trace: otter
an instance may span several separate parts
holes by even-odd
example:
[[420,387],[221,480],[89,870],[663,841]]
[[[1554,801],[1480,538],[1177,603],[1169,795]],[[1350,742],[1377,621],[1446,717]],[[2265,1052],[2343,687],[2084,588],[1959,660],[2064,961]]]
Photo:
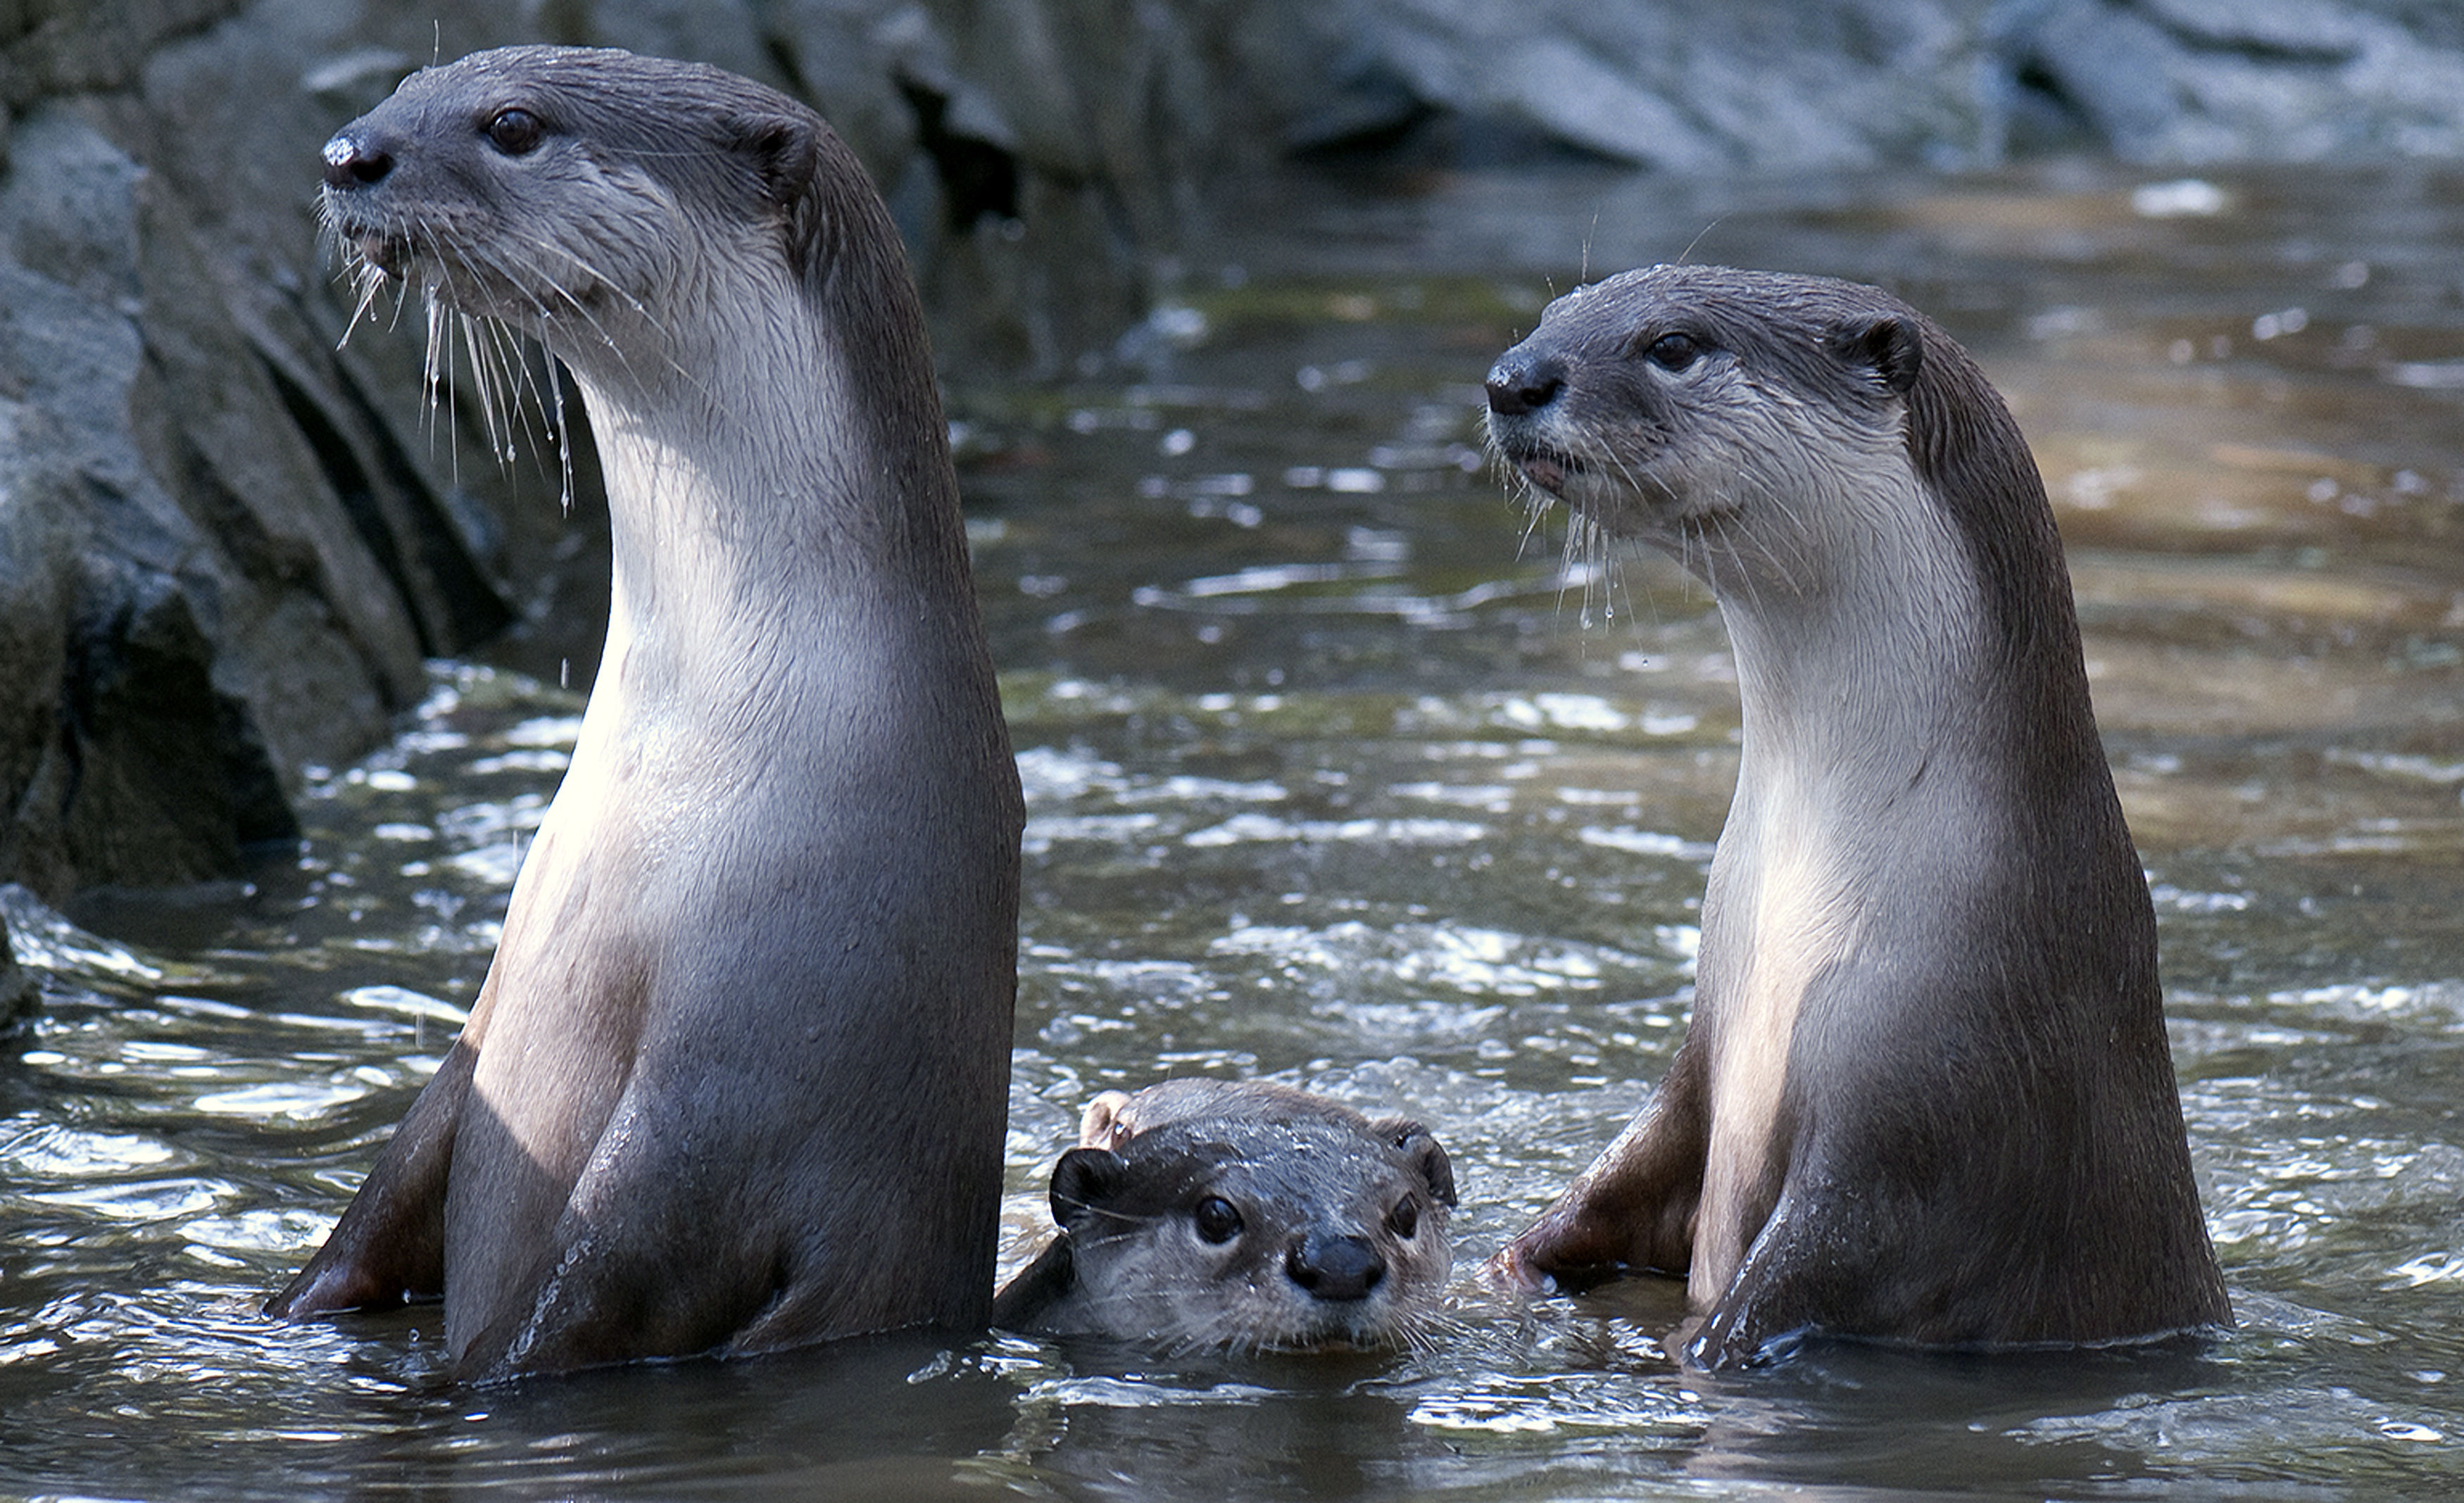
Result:
[[1096,1096],[1083,1115],[1079,1143],[1056,1162],[1048,1192],[1059,1233],[997,1296],[992,1323],[1004,1329],[1143,1341],[1175,1352],[1213,1349],[1285,1351],[1406,1346],[1430,1327],[1452,1261],[1446,1224],[1458,1199],[1446,1152],[1420,1123],[1397,1116],[1374,1120],[1334,1100],[1269,1083],[1186,1079]]
[[1687,1363],[1720,1369],[1775,1358],[1805,1336],[1975,1348],[2127,1342],[2230,1322],[2228,1299],[2201,1214],[2161,1006],[2153,910],[2096,730],[2063,554],[2041,481],[2014,421],[1969,355],[1925,316],[1881,291],[1838,280],[1662,265],[1616,276],[1562,297],[1486,376],[1491,446],[1541,500],[1563,499],[1586,526],[1663,548],[1709,585],[1730,633],[1744,715],[1739,782],[1707,879],[1692,1018],[1668,1072],[1642,1112],[1541,1217],[1490,1260],[1492,1277],[1531,1292],[1641,1270],[1683,1276],[1692,1316],[1674,1343]]
[[518,873],[498,946],[467,1025],[318,1254],[268,1308],[292,1318],[441,1293],[452,1369],[473,1381],[652,1357],[754,1353],[892,1327],[985,1325],[996,1252],[1014,989],[1022,800],[978,605],[921,311],[891,222],[854,157],[810,109],[720,70],[605,51],[521,46],[424,70],[326,144],[322,215],[367,282],[390,278],[443,309],[537,338],[580,386],[606,477],[615,565],[605,651],[569,768]]

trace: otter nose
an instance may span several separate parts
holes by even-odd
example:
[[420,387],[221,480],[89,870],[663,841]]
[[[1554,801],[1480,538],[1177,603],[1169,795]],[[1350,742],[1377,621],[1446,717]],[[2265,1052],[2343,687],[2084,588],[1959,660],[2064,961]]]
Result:
[[1561,364],[1552,358],[1522,359],[1510,352],[1493,366],[1485,383],[1489,409],[1500,415],[1521,415],[1550,404],[1564,387],[1564,371]]
[[331,188],[341,189],[377,183],[388,174],[394,165],[394,158],[381,146],[346,132],[336,135],[326,143],[322,150],[325,183]]
[[1364,1298],[1382,1280],[1386,1264],[1371,1243],[1358,1235],[1329,1237],[1313,1231],[1292,1245],[1287,1255],[1287,1272],[1293,1282],[1315,1298],[1333,1302]]

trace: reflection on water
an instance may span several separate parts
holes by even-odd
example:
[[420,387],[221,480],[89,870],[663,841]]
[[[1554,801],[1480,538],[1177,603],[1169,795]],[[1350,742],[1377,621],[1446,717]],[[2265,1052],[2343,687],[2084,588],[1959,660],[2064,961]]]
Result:
[[528,1493],[1195,1496],[1590,1496],[1771,1485],[2077,1495],[2438,1492],[2464,1439],[2464,295],[2449,249],[2464,236],[2464,181],[2431,171],[2223,177],[2203,189],[2064,170],[1986,181],[1681,190],[1646,178],[1459,180],[1279,202],[1138,335],[1128,375],[956,393],[974,542],[1029,805],[1006,1268],[1046,1226],[1041,1183],[1088,1094],[1181,1071],[1271,1075],[1432,1122],[1462,1179],[1458,1266],[1467,1271],[1548,1200],[1640,1102],[1683,1031],[1704,873],[1734,777],[1737,709],[1726,641],[1702,591],[1654,557],[1575,558],[1508,507],[1480,463],[1476,411],[1485,365],[1578,276],[1681,254],[1890,281],[1977,350],[2035,440],[2070,545],[2101,717],[2155,890],[2191,1143],[2242,1328],[2205,1348],[1970,1359],[1824,1349],[1771,1374],[1712,1381],[1672,1371],[1658,1339],[1683,1313],[1675,1285],[1644,1281],[1526,1308],[1460,1281],[1445,1338],[1392,1358],[1168,1363],[1063,1342],[896,1339],[738,1365],[688,1363],[471,1393],[439,1381],[433,1308],[284,1329],[254,1311],[318,1240],[449,1041],[487,962],[510,880],[576,734],[580,699],[504,668],[439,665],[429,703],[383,756],[313,776],[307,847],[240,889],[80,902],[75,926],[15,892],[0,896],[50,1006],[0,1076],[0,1491],[227,1494],[470,1487]]

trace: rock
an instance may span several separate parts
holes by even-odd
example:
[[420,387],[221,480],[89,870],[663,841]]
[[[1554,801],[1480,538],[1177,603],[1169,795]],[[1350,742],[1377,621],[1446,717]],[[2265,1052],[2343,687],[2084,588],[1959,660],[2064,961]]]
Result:
[[2452,156],[2464,151],[2464,18],[2451,7],[2388,0],[2050,0],[2008,8],[1995,48],[2002,76],[2035,90],[2073,117],[2099,144],[2127,159],[2168,166],[2235,159],[2326,161],[2389,156]]
[[0,916],[0,1037],[4,1037],[38,1008],[39,991],[34,980],[15,960],[5,916]]
[[125,88],[155,48],[172,38],[200,29],[238,11],[245,0],[20,0],[0,11],[0,108],[14,112],[46,98]]
[[262,365],[233,330],[171,197],[74,106],[47,102],[18,123],[0,202],[0,395],[12,434],[0,585],[11,652],[0,697],[16,708],[3,769],[13,820],[0,833],[0,873],[53,892],[103,880],[147,885],[193,881],[234,871],[243,845],[297,834],[280,789],[302,763],[363,750],[422,685],[418,640]]
[[1752,0],[1714,7],[1652,0],[1539,0],[1507,9],[1472,0],[1261,0],[1235,30],[1245,90],[1287,146],[1308,149],[1437,141],[1436,154],[1468,163],[1571,151],[1671,171],[1800,170],[1893,165],[1986,166],[2037,145],[2112,151],[2140,161],[2191,163],[2226,157],[2315,160],[2390,154],[2453,156],[2464,140],[2464,11],[2432,0]]
[[[1531,154],[1512,144],[1535,139],[1595,157],[1678,172],[1853,166],[1920,155],[1928,143],[1975,139],[1979,105],[1968,81],[1978,62],[1982,6],[1971,0],[1836,0],[1818,5],[1755,0],[1709,8],[1646,0],[1542,0],[1507,9],[1466,0],[1292,0],[1271,7],[1279,25],[1252,28],[1247,69],[1254,77],[1286,80],[1272,95],[1289,142],[1321,148],[1340,144],[1329,122],[1348,109],[1377,134],[1397,129],[1396,109],[1453,122],[1457,153],[1473,159]],[[1379,123],[1369,100],[1383,99],[1389,120]]]

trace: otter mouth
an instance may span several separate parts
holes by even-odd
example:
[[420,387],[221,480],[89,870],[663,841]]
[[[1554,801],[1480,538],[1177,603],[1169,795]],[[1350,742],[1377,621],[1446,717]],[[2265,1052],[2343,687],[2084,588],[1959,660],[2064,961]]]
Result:
[[408,253],[407,244],[402,238],[372,232],[366,232],[346,238],[346,242],[361,261],[393,279],[402,279]]
[[411,257],[407,235],[361,215],[343,213],[329,194],[327,201],[328,223],[338,244],[351,262],[372,268],[390,279],[402,280]]
[[1561,494],[1573,478],[1589,475],[1589,467],[1577,456],[1564,450],[1538,444],[1501,445],[1500,455],[1525,478],[1536,487],[1553,494]]

